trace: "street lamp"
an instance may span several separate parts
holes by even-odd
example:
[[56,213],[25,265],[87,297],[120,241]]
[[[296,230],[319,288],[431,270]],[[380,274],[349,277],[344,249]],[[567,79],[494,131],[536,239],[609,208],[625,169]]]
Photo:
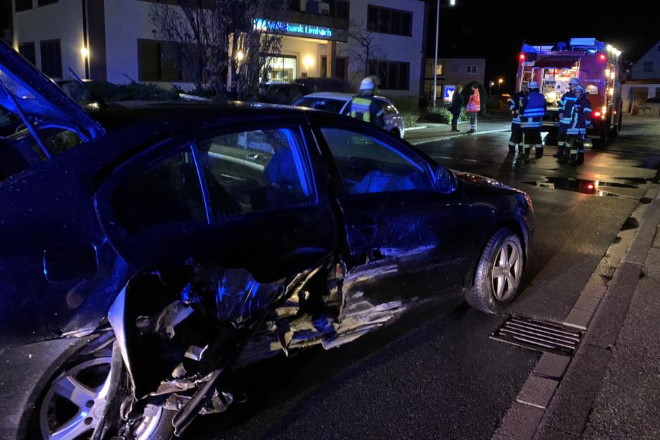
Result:
[[503,78],[499,78],[498,81],[498,95],[502,94],[501,93],[501,85],[503,82],[504,81]]
[[490,81],[489,86],[489,96],[492,95],[492,88],[494,84],[494,81]]
[[[433,109],[436,110],[437,90],[437,84],[438,62],[439,31],[439,27],[440,7],[440,0],[437,0],[436,15],[436,36],[434,70],[433,96]],[[455,6],[455,0],[450,0],[450,6]]]

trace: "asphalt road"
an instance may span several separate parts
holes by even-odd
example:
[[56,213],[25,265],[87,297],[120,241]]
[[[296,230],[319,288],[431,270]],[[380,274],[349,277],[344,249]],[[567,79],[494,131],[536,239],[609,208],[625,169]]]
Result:
[[[333,350],[313,349],[290,359],[276,358],[245,369],[233,383],[233,390],[246,393],[247,402],[232,406],[227,413],[200,418],[184,436],[193,439],[315,440],[320,439],[490,439],[542,353],[489,339],[490,335],[504,319],[506,315],[486,316],[469,308],[457,292],[414,310],[390,327]],[[529,193],[534,202],[538,228],[521,295],[509,311],[531,317],[562,322],[620,230],[637,226],[626,219],[642,200],[651,180],[656,179],[660,168],[660,120],[651,118],[625,118],[623,133],[604,150],[587,152],[583,166],[560,164],[551,156],[556,149],[546,147],[546,156],[515,166],[506,146],[509,135],[507,131],[442,138],[431,128],[416,130],[406,137],[439,162],[450,167],[493,177]],[[401,288],[415,289],[414,280]]]

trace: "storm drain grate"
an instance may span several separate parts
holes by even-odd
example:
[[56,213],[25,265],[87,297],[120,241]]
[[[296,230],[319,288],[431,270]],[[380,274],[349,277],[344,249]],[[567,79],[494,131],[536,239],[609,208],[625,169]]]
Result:
[[538,320],[520,316],[512,315],[507,318],[500,327],[491,334],[491,338],[504,342],[532,349],[564,355],[572,356],[576,351],[582,336],[582,333],[571,328],[552,322]]

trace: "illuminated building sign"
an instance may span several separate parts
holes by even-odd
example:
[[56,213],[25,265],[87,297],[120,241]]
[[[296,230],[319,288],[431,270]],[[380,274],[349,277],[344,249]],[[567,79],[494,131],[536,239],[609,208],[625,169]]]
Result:
[[344,39],[335,34],[341,33],[330,28],[312,25],[301,24],[261,19],[255,19],[253,23],[254,29],[261,31],[289,35],[301,36],[322,39]]
[[453,94],[455,93],[456,87],[455,85],[444,85],[443,92],[443,102],[448,103],[452,102]]

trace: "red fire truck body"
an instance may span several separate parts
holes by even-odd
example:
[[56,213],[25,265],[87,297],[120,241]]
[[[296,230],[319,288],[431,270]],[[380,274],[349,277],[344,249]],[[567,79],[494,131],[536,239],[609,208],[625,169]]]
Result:
[[569,82],[572,77],[577,77],[584,88],[592,107],[592,129],[588,130],[588,136],[598,138],[600,145],[604,145],[610,137],[616,136],[620,130],[622,117],[622,108],[619,55],[620,51],[593,38],[572,38],[568,44],[562,42],[552,45],[535,45],[523,44],[519,59],[515,90],[520,91],[522,87],[532,81],[538,82],[541,93],[546,97],[547,109],[543,124],[543,131],[547,131],[546,144],[551,143],[556,136],[556,129],[558,125],[558,103],[563,94],[569,90]]

